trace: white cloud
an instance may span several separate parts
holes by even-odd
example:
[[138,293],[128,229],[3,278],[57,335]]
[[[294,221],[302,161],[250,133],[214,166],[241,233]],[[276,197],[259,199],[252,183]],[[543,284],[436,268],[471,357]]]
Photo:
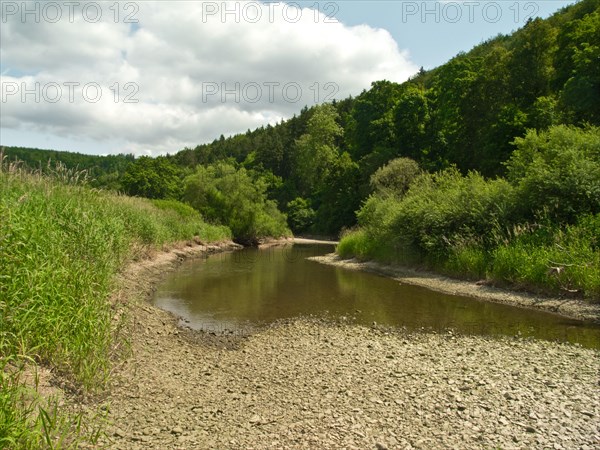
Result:
[[[387,31],[364,26],[349,27],[334,20],[328,23],[324,15],[309,9],[298,9],[283,3],[270,5],[254,2],[169,2],[121,3],[117,22],[113,3],[99,2],[103,18],[94,24],[95,10],[86,10],[84,2],[70,12],[67,3],[52,2],[63,7],[61,21],[49,23],[57,15],[51,10],[44,12],[42,4],[28,4],[29,11],[39,8],[39,14],[21,15],[22,2],[7,2],[17,6],[17,11],[7,10],[3,1],[1,39],[2,128],[20,131],[26,143],[27,132],[110,142],[116,138],[125,143],[117,150],[158,154],[212,140],[220,135],[244,131],[298,112],[305,104],[357,94],[379,78],[402,82],[417,70]],[[123,23],[128,12],[137,24]]]

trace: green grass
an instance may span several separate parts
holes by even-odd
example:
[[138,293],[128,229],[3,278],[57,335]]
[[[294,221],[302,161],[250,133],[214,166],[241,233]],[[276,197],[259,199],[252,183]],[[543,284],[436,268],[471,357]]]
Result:
[[542,293],[558,295],[574,295],[583,297],[592,302],[600,302],[600,248],[598,241],[600,237],[600,215],[583,217],[578,224],[564,227],[554,226],[538,226],[524,227],[523,231],[510,233],[490,247],[486,247],[481,240],[473,239],[470,243],[450,245],[444,257],[429,258],[427,254],[418,255],[409,245],[402,249],[390,234],[369,234],[367,228],[360,228],[344,235],[337,247],[338,254],[343,258],[350,258],[408,265],[420,264],[449,275],[472,280],[487,279],[508,287]]
[[14,166],[3,165],[0,171],[0,315],[0,448],[62,448],[76,445],[76,438],[62,439],[78,433],[79,427],[67,426],[59,411],[35,401],[23,401],[24,386],[19,374],[26,361],[37,364],[43,363],[64,374],[85,391],[93,391],[103,386],[109,376],[114,313],[108,298],[115,288],[115,276],[129,260],[141,257],[142,250],[199,236],[204,242],[230,238],[228,228],[207,225],[195,210],[177,202],[155,202],[94,190],[78,184],[78,173],[58,170],[50,177],[27,173]]
[[337,246],[336,251],[342,258],[350,259],[354,257],[360,259],[369,259],[373,257],[370,245],[373,241],[367,238],[366,230],[362,229],[351,231],[344,235]]
[[600,225],[600,215],[582,217],[578,224],[560,228],[540,229],[515,236],[508,241],[496,247],[492,252],[488,273],[490,279],[535,291],[567,293],[580,293],[592,301],[600,301],[600,249],[597,242],[600,234],[596,234]]
[[405,246],[394,237],[387,235],[381,234],[370,228],[359,228],[348,232],[343,235],[336,248],[336,252],[343,258],[356,258],[360,260],[375,260],[387,264],[417,264],[421,262],[420,254],[413,248],[409,246]]
[[490,262],[490,257],[487,251],[479,245],[467,245],[453,248],[443,265],[442,270],[450,275],[462,277],[474,280],[479,280],[485,278],[487,273]]

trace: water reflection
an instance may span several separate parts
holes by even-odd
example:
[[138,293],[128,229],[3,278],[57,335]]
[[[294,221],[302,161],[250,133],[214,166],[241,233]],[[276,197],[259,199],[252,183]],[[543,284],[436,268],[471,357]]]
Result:
[[187,261],[161,285],[154,298],[154,304],[186,319],[192,328],[219,331],[227,329],[241,332],[254,326],[269,323],[279,319],[311,315],[337,317],[343,316],[362,324],[376,323],[391,326],[402,326],[412,329],[426,328],[440,331],[452,328],[462,333],[494,335],[518,335],[577,343],[587,347],[600,348],[600,327],[546,313],[434,292],[417,286],[403,285],[396,281],[381,276],[319,264],[305,258],[332,252],[332,246],[319,244],[272,247],[264,250],[246,249],[237,252],[217,254],[202,260]]

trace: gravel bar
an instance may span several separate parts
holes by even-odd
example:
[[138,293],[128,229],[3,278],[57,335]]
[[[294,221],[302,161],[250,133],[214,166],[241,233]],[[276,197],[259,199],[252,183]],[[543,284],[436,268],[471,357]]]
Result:
[[131,356],[117,377],[110,400],[111,426],[105,444],[114,449],[394,449],[496,449],[600,449],[600,425],[599,352],[571,345],[511,338],[495,338],[441,334],[411,333],[307,320],[282,323],[247,337],[223,336],[181,330],[167,313],[144,305],[140,312]]

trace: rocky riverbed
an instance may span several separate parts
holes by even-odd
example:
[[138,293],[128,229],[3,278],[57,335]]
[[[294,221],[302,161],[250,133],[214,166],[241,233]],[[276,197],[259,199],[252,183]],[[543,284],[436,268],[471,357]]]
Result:
[[143,301],[157,279],[184,258],[220,249],[194,246],[158,255],[154,259],[133,265],[123,276],[123,289],[116,300],[127,320],[121,339],[127,342],[127,354],[115,368],[109,391],[83,408],[89,411],[105,410],[108,423],[98,446],[114,449],[442,449],[446,448],[467,449],[591,449],[600,448],[600,352],[571,345],[506,337],[496,338],[457,335],[450,330],[436,333],[419,333],[310,319],[281,322],[248,335],[236,329],[220,335],[179,328],[177,318]]
[[592,449],[600,446],[600,397],[598,352],[569,345],[508,338],[496,339],[451,334],[409,334],[404,332],[308,320],[281,323],[250,336],[214,335],[180,330],[167,314],[146,305],[138,306],[132,356],[116,375],[110,398],[110,425],[106,443],[113,449],[222,449],[355,448],[359,449],[510,448]]

